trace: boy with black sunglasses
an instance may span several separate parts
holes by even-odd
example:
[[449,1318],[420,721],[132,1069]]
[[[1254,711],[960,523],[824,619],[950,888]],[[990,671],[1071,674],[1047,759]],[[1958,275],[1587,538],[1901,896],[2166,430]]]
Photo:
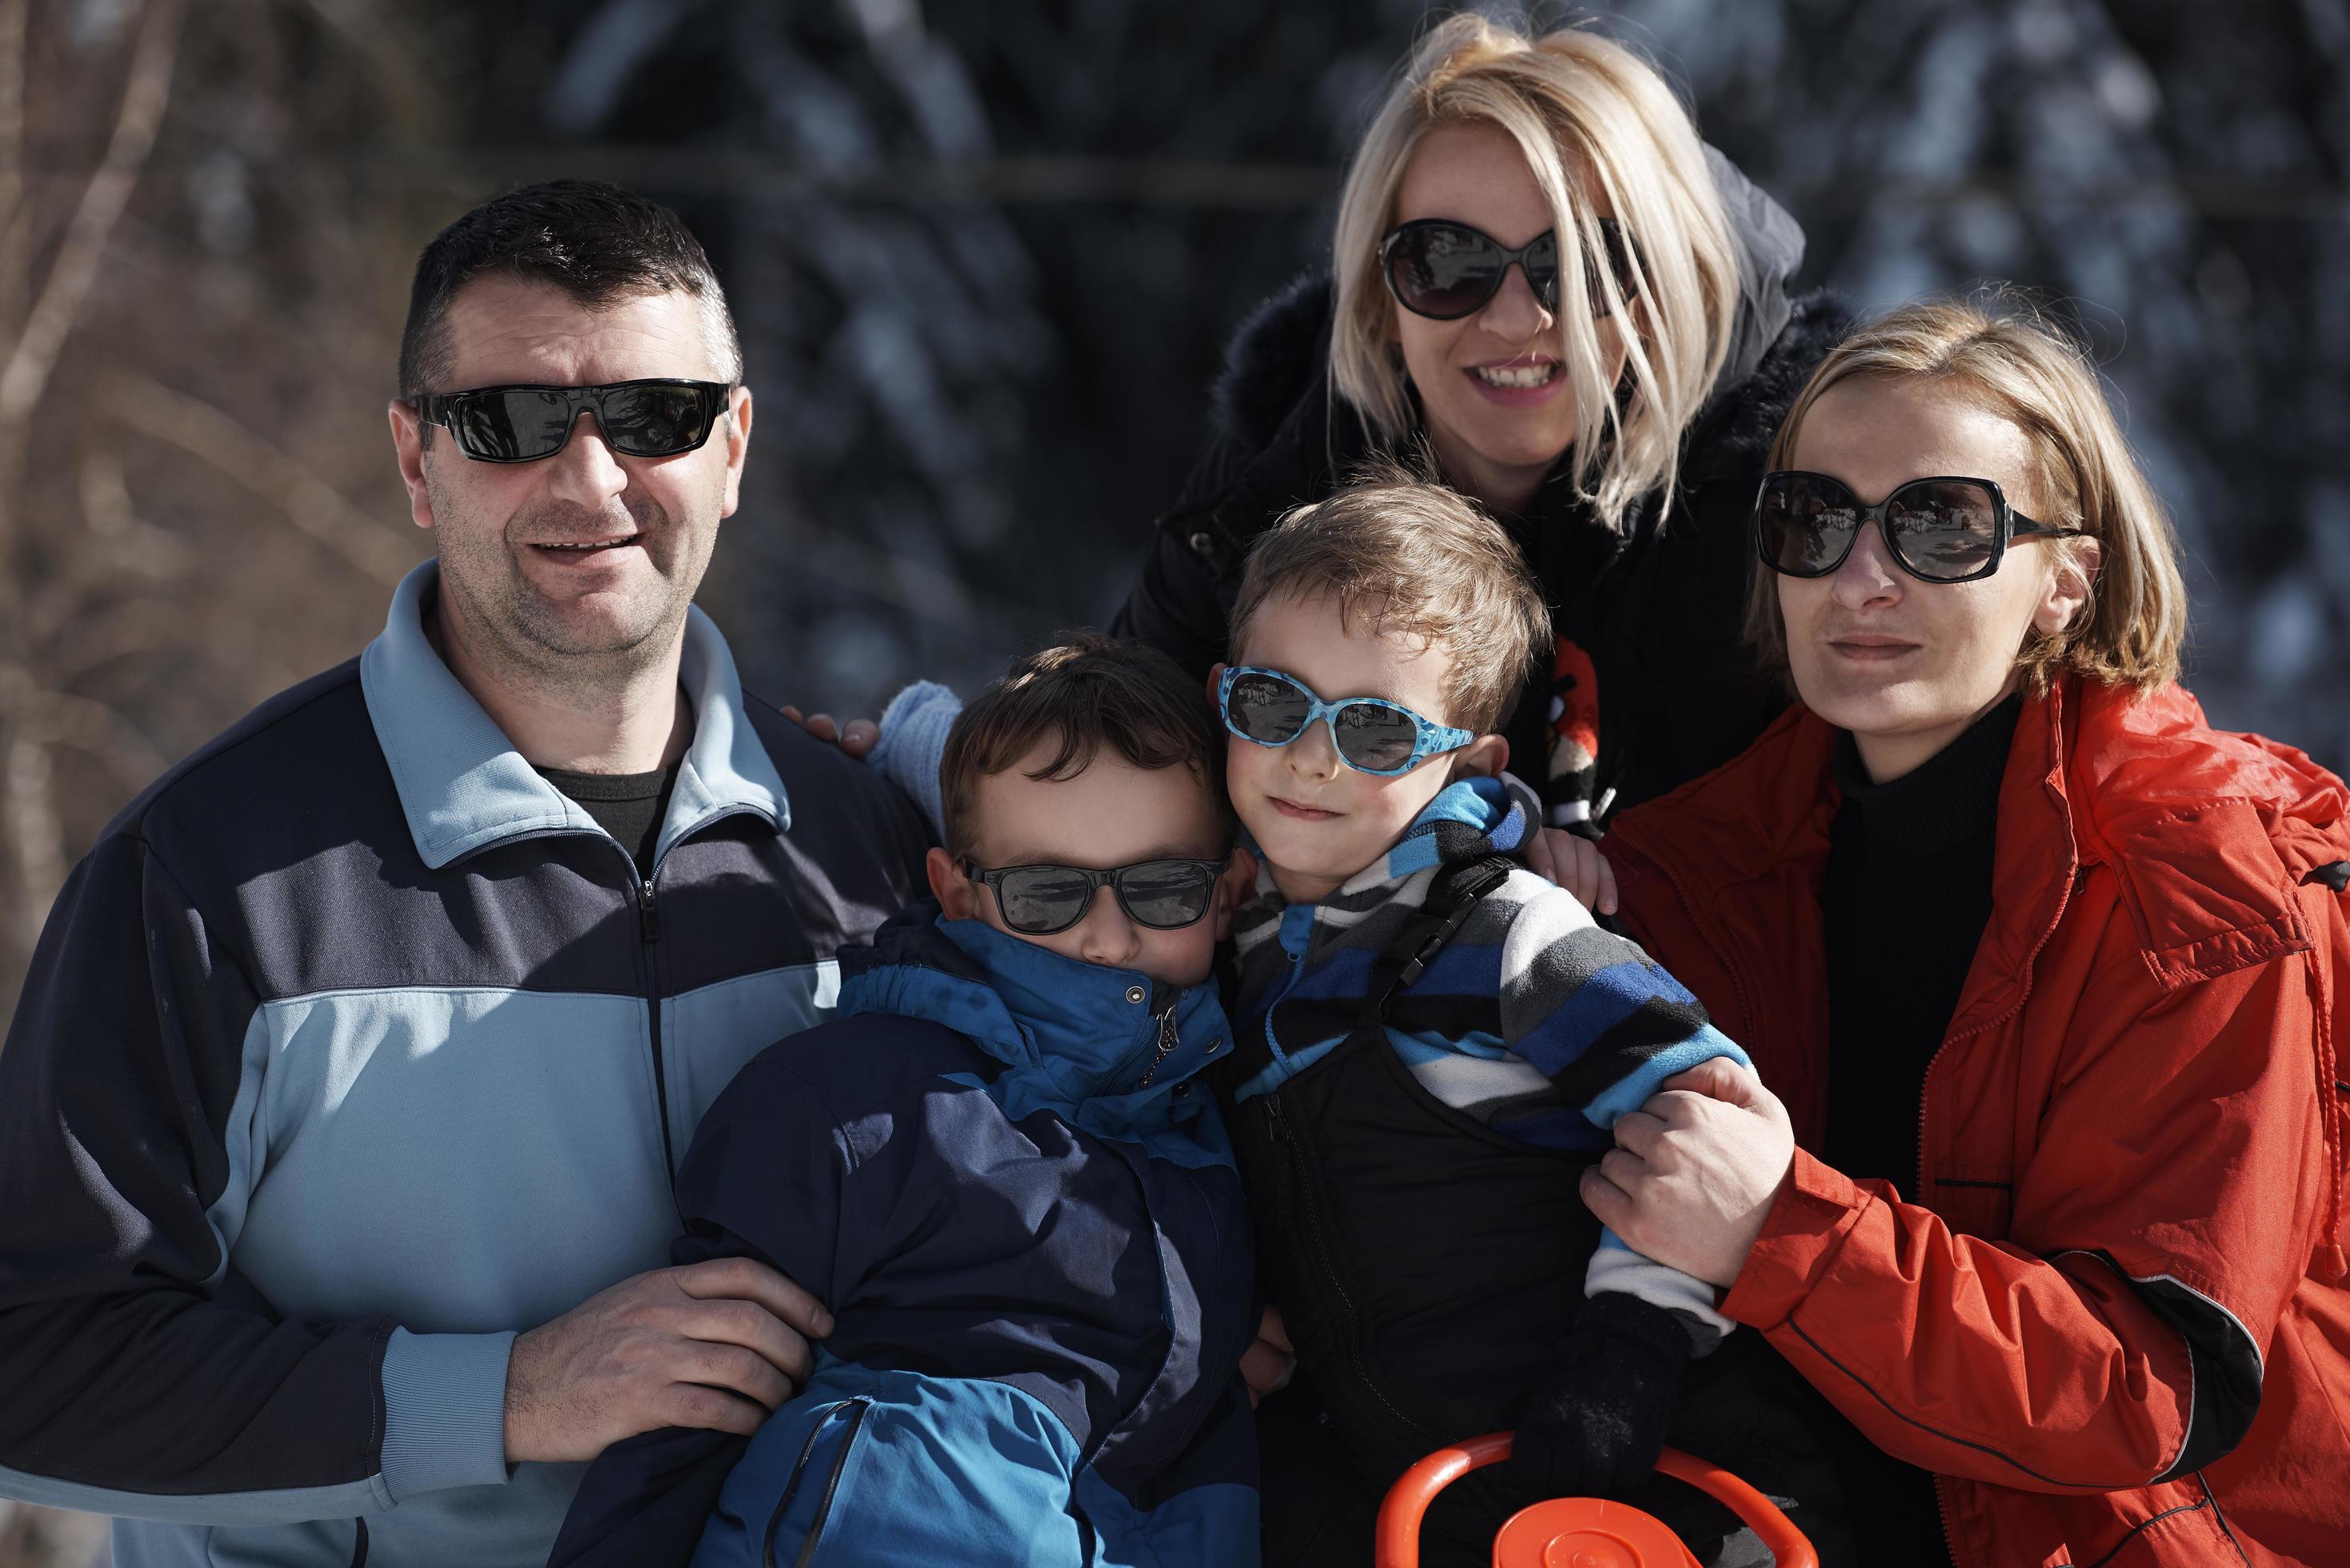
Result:
[[[1225,1068],[1236,1147],[1257,1227],[1259,1279],[1285,1320],[1302,1387],[1267,1405],[1263,1432],[1268,1563],[1366,1561],[1377,1494],[1425,1452],[1492,1429],[1517,1429],[1513,1466],[1450,1488],[1429,1518],[1426,1562],[1485,1563],[1501,1520],[1541,1495],[1625,1492],[1648,1478],[1668,1431],[1716,1462],[1778,1474],[1774,1450],[1810,1448],[1801,1431],[1741,1448],[1783,1421],[1730,1366],[1695,1376],[1711,1393],[1676,1418],[1685,1366],[1731,1330],[1706,1283],[1634,1253],[1602,1231],[1577,1196],[1578,1174],[1612,1147],[1612,1129],[1679,1073],[1717,1057],[1748,1061],[1685,990],[1628,941],[1598,928],[1575,897],[1513,862],[1539,822],[1539,803],[1504,775],[1503,709],[1549,637],[1544,598],[1503,529],[1451,489],[1385,469],[1284,518],[1253,551],[1232,615],[1233,663],[1211,677],[1228,738],[1226,784],[1261,864],[1254,897],[1236,915],[1235,1059]],[[1636,1496],[1700,1547],[1720,1542],[1670,1482],[1655,1482]]]
[[553,1563],[697,1563],[1245,1564],[1257,1561],[1258,1532],[1252,1406],[1238,1370],[1258,1324],[1239,1182],[1223,1122],[1198,1075],[1232,1051],[1210,970],[1246,876],[1221,784],[1222,739],[1194,685],[1157,651],[1085,636],[1023,659],[955,720],[941,767],[946,846],[929,852],[933,903],[902,911],[864,949],[845,949],[836,1020],[775,1045],[743,1069],[707,1113],[679,1173],[680,1262],[744,1254],[780,1268],[817,1295],[835,1321],[806,1385],[749,1438],[671,1429],[614,1446],[586,1476]]

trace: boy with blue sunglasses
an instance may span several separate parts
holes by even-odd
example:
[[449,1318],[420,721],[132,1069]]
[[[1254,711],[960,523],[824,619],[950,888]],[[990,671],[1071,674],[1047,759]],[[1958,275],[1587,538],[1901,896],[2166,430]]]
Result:
[[[1503,708],[1550,638],[1544,600],[1503,531],[1452,490],[1390,471],[1291,514],[1254,548],[1232,616],[1233,659],[1210,680],[1226,731],[1226,784],[1260,863],[1254,895],[1236,914],[1235,1058],[1225,1067],[1235,1141],[1259,1234],[1258,1279],[1285,1320],[1303,1387],[1267,1404],[1262,1421],[1268,1563],[1365,1561],[1377,1494],[1426,1451],[1491,1429],[1517,1428],[1513,1464],[1450,1489],[1430,1516],[1426,1562],[1484,1562],[1500,1520],[1541,1495],[1626,1491],[1649,1476],[1690,1362],[1730,1332],[1708,1284],[1634,1253],[1602,1231],[1577,1197],[1577,1174],[1612,1146],[1611,1127],[1678,1073],[1716,1057],[1748,1063],[1688,992],[1630,942],[1599,929],[1577,898],[1513,863],[1540,819],[1533,794],[1504,774]],[[1638,1499],[1703,1546],[1719,1541],[1661,1481]],[[1771,1470],[1762,1455],[1715,1451],[1708,1459]],[[1681,1417],[1674,1435],[1721,1450]]]

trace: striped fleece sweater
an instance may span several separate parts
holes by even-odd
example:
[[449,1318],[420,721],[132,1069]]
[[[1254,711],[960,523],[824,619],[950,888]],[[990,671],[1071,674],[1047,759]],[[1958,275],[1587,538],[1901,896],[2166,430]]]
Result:
[[[1426,971],[1390,1001],[1385,1032],[1418,1081],[1440,1100],[1524,1143],[1555,1148],[1605,1150],[1617,1118],[1641,1105],[1672,1075],[1720,1055],[1747,1064],[1746,1053],[1712,1026],[1699,1002],[1631,941],[1601,929],[1573,895],[1521,867],[1483,898]],[[1539,817],[1534,795],[1515,779],[1466,778],[1444,788],[1386,855],[1319,903],[1288,905],[1262,867],[1254,895],[1234,919],[1240,978],[1232,1015],[1238,1030],[1263,1029],[1273,1060],[1235,1093],[1241,1102],[1270,1091],[1331,1052],[1356,1025],[1368,974],[1448,867],[1497,854],[1518,854]],[[1679,1315],[1699,1351],[1709,1349],[1731,1325],[1713,1310],[1711,1286],[1634,1252],[1606,1232],[1586,1272],[1586,1292],[1626,1290]]]

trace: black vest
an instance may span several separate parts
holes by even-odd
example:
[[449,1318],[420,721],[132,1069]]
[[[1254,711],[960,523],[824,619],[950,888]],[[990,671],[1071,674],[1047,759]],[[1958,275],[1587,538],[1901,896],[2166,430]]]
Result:
[[[1593,1155],[1525,1146],[1436,1098],[1389,1045],[1381,1024],[1392,997],[1411,983],[1513,864],[1496,857],[1448,867],[1419,912],[1373,968],[1357,1026],[1325,1056],[1271,1092],[1240,1104],[1228,1118],[1256,1228],[1259,1279],[1284,1316],[1304,1375],[1318,1396],[1352,1464],[1382,1487],[1431,1449],[1511,1425],[1584,1298],[1584,1273],[1601,1228],[1578,1197],[1577,1178]],[[1264,1029],[1241,1029],[1227,1084],[1247,1082],[1273,1060]]]

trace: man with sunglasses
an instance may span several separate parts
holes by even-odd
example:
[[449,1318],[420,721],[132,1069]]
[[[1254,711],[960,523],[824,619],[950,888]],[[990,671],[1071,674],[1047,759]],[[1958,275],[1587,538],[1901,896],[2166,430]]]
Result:
[[830,1008],[839,946],[867,935],[917,887],[928,833],[902,796],[743,692],[723,636],[691,603],[737,495],[753,417],[733,322],[708,258],[672,213],[617,187],[574,180],[512,192],[458,219],[420,257],[390,421],[414,519],[438,548],[395,592],[385,628],[359,658],[276,698],[159,782],[110,827],[58,898],[0,1066],[0,1493],[117,1516],[116,1563],[539,1563],[588,1459],[630,1433],[681,1425],[749,1433],[805,1376],[829,1317],[806,1289],[745,1259],[665,1268],[677,1220],[672,1174],[702,1112],[746,1059]]
[[772,1047],[744,1070],[708,1114],[681,1171],[681,1261],[746,1253],[800,1278],[837,1313],[818,1371],[754,1438],[677,1429],[616,1445],[589,1472],[555,1552],[554,1564],[931,1563],[1029,1568],[1151,1563],[1172,1568],[1244,1568],[1257,1560],[1253,1432],[1241,1374],[1256,1323],[1242,1195],[1228,1137],[1201,1075],[1232,1054],[1211,969],[1245,876],[1222,786],[1222,740],[1196,687],[1163,654],[1086,636],[1023,659],[955,720],[941,763],[946,845],[927,858],[936,904],[910,908],[846,961],[837,1020]]

